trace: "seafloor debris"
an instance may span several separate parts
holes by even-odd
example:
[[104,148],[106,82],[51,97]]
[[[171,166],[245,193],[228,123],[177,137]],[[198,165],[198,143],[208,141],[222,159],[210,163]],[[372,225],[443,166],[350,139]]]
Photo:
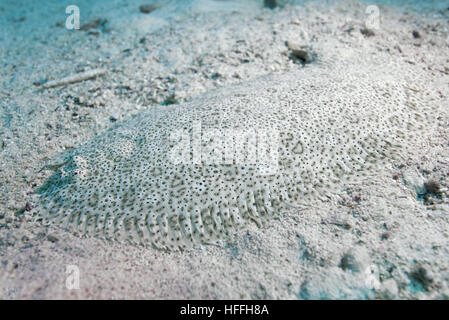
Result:
[[108,71],[105,69],[99,68],[101,69],[95,69],[73,75],[60,79],[47,82],[43,84],[41,88],[45,89],[50,88],[71,84],[91,79],[104,74]]

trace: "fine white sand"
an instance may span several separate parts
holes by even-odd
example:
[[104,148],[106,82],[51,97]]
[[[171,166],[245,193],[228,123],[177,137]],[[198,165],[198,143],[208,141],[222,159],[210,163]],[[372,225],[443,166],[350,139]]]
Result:
[[[33,2],[7,0],[0,3],[0,161],[0,299],[131,299],[316,299],[320,298],[343,299],[428,299],[449,298],[449,102],[449,3],[429,1],[424,9],[378,5],[380,23],[373,36],[364,36],[360,30],[365,28],[367,3],[348,1],[290,4],[274,10],[263,9],[260,1],[158,1],[159,8],[150,14],[139,13],[140,1],[80,1],[81,25],[95,18],[108,19],[103,27],[76,31],[64,29],[66,1],[46,6]],[[417,77],[415,90],[422,92],[428,103],[439,104],[443,113],[435,119],[436,127],[408,162],[394,163],[373,175],[368,183],[348,186],[338,197],[339,201],[285,211],[261,228],[251,224],[229,240],[183,252],[169,252],[88,238],[80,238],[51,226],[44,226],[32,219],[39,199],[35,192],[52,173],[44,166],[58,154],[87,141],[113,124],[173,97],[180,103],[212,89],[271,73],[281,73],[303,67],[289,58],[285,40],[312,47],[317,56],[315,63],[358,66],[361,71],[392,64]],[[94,79],[40,91],[39,84],[98,68],[108,71]],[[423,183],[433,179],[440,184],[439,196],[423,197]],[[69,290],[71,265],[79,269],[79,289]],[[412,36],[415,29],[421,37]]]

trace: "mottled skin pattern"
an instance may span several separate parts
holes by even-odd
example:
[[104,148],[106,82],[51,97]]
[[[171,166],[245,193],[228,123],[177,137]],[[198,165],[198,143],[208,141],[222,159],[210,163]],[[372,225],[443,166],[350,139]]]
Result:
[[113,127],[102,135],[67,155],[54,174],[41,189],[43,219],[79,233],[154,245],[159,248],[173,249],[213,240],[250,221],[260,223],[261,219],[276,214],[282,206],[303,203],[309,199],[325,199],[336,194],[347,181],[355,181],[385,162],[407,155],[408,148],[417,138],[431,116],[420,102],[418,95],[407,89],[404,82],[396,80],[377,82],[370,80],[381,78],[360,75],[346,70],[342,73],[325,73],[318,66],[282,75],[268,76],[249,83],[222,89],[207,94],[191,102],[175,106],[155,107]]

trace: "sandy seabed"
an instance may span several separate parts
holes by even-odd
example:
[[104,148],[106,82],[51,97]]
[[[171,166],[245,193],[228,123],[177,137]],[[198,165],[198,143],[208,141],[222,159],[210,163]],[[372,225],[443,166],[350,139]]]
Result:
[[[0,54],[2,58],[0,72],[0,298],[7,299],[384,299],[449,299],[449,102],[449,5],[419,11],[379,5],[379,28],[366,32],[367,4],[354,1],[290,5],[272,10],[263,8],[260,2],[206,1],[162,2],[158,9],[149,14],[139,12],[140,1],[80,1],[81,25],[93,20],[92,26],[77,31],[64,29],[66,3],[43,6],[37,4],[23,5],[21,1],[2,1],[0,8]],[[287,210],[261,228],[251,224],[228,240],[182,252],[168,252],[90,238],[81,238],[51,226],[45,226],[33,219],[38,201],[37,190],[52,173],[45,165],[55,156],[88,140],[112,125],[156,104],[188,101],[207,91],[272,73],[280,73],[304,67],[289,57],[286,40],[313,48],[317,58],[313,63],[358,67],[361,71],[392,64],[417,77],[424,86],[411,89],[422,91],[428,102],[441,105],[442,114],[435,119],[436,128],[416,151],[414,157],[391,165],[372,175],[367,183],[347,186],[338,196],[338,200]],[[107,73],[94,79],[38,91],[41,84],[97,68],[105,69]],[[441,188],[436,195],[424,194],[423,183],[434,180]],[[73,265],[79,272],[79,289],[69,289],[73,273]]]

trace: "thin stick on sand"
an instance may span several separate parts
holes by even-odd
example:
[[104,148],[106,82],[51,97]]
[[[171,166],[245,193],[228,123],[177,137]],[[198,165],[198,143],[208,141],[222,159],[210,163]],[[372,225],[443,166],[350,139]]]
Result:
[[94,78],[101,75],[105,74],[107,71],[106,69],[94,69],[88,71],[69,76],[61,79],[50,81],[46,83],[41,86],[41,89],[45,89],[71,84],[83,81]]

